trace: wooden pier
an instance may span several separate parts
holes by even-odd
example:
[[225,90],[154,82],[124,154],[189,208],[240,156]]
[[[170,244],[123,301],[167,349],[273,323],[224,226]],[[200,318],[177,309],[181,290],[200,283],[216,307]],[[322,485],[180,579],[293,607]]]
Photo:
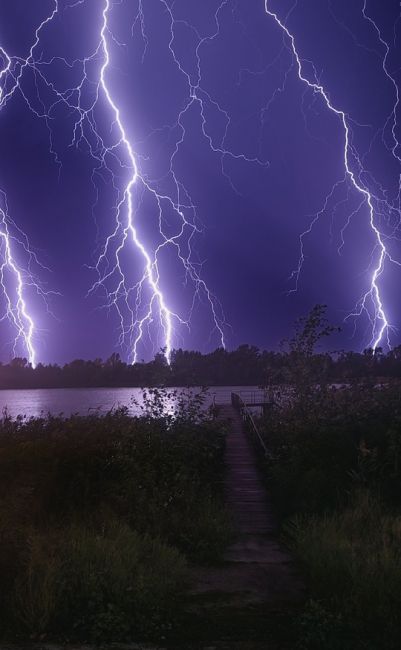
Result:
[[[272,602],[299,600],[302,588],[296,574],[292,557],[278,540],[278,527],[269,495],[257,461],[257,453],[264,454],[267,450],[264,442],[249,411],[249,406],[262,406],[268,402],[254,399],[247,402],[234,392],[231,397],[231,403],[221,406],[219,417],[229,422],[229,431],[226,439],[225,462],[226,466],[225,487],[225,499],[232,516],[238,540],[227,550],[225,561],[244,565],[246,575],[246,566],[252,565],[258,574],[258,584],[264,593],[265,600]],[[248,430],[254,427],[255,443],[251,440]],[[257,452],[254,445],[261,447]]]
[[[227,549],[223,566],[200,571],[197,577],[197,585],[194,593],[208,597],[212,594],[224,594],[225,605],[229,607],[261,607],[260,612],[275,611],[277,607],[293,605],[302,601],[304,596],[303,585],[297,574],[292,557],[279,541],[277,524],[267,489],[259,468],[254,444],[247,430],[253,424],[258,434],[249,406],[259,406],[267,404],[260,399],[245,399],[236,392],[227,397],[224,404],[220,400],[218,419],[228,423],[229,428],[226,439],[225,462],[226,468],[224,486],[225,500],[233,521],[235,542]],[[260,435],[257,441],[262,455],[267,451]]]

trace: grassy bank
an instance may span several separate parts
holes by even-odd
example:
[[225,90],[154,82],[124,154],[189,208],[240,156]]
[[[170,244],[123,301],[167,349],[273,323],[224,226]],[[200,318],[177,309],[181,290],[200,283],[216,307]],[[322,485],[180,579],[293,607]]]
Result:
[[401,642],[401,388],[398,383],[377,386],[361,383],[340,388],[312,385],[304,382],[296,386],[293,400],[275,408],[260,422],[270,452],[265,464],[266,476],[283,523],[284,534],[297,556],[307,578],[310,600],[299,620],[298,646],[305,650],[357,648],[375,650],[400,648]]
[[0,423],[0,624],[2,638],[53,638],[94,641],[119,640],[162,636],[174,623],[186,581],[187,562],[205,563],[218,561],[230,535],[229,521],[222,504],[221,483],[224,435],[217,425],[201,415],[200,403],[177,403],[174,414],[163,415],[163,395],[153,394],[146,399],[142,418],[131,418],[124,408],[102,417],[51,418],[13,421],[6,417]]

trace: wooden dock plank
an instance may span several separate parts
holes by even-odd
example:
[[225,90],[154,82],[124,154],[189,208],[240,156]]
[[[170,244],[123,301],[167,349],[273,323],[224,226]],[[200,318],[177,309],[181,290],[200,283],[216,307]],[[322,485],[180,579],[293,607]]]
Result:
[[226,467],[224,486],[225,498],[227,507],[231,513],[235,530],[235,540],[225,553],[223,565],[195,571],[192,594],[196,597],[207,598],[201,602],[206,609],[210,603],[211,611],[216,612],[216,596],[220,597],[220,608],[232,608],[237,612],[249,607],[262,607],[261,614],[264,618],[269,610],[276,611],[278,607],[298,604],[304,597],[304,586],[298,575],[291,555],[279,542],[277,525],[266,487],[259,472],[254,449],[245,431],[239,411],[231,405],[225,404],[220,408],[219,419],[230,423],[226,441],[225,461]]

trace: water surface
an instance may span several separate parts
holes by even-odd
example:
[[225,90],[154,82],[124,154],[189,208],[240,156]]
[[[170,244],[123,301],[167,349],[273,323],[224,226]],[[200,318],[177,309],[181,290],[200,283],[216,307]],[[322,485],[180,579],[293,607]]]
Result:
[[[85,415],[93,413],[104,414],[119,406],[126,406],[133,415],[138,414],[140,410],[137,403],[142,403],[142,389],[138,388],[71,388],[65,389],[56,388],[52,389],[34,389],[0,390],[0,411],[6,410],[12,416],[39,417],[47,414],[69,416],[73,414]],[[206,407],[214,403],[225,403],[230,402],[231,392],[241,393],[243,397],[253,398],[260,392],[257,387],[229,386],[209,388],[204,403]],[[167,390],[188,392],[188,389],[175,388]],[[200,387],[195,387],[190,390],[194,393],[201,391]]]

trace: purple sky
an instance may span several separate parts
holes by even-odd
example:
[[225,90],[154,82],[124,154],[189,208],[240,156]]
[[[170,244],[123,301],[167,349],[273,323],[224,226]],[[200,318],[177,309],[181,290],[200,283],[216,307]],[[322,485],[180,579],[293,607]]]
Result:
[[[136,232],[152,258],[162,241],[156,195],[163,196],[161,222],[164,238],[178,237],[182,257],[187,257],[191,240],[192,267],[198,278],[199,297],[193,302],[196,281],[180,261],[176,244],[161,246],[157,282],[169,309],[185,321],[192,308],[190,328],[173,319],[172,346],[208,351],[220,345],[204,280],[229,349],[245,342],[273,349],[290,332],[293,321],[318,302],[328,303],[330,321],[340,325],[369,288],[381,251],[370,221],[367,200],[344,176],[344,129],[341,119],[328,109],[322,97],[300,81],[290,42],[272,16],[266,14],[264,0],[142,0],[142,15],[137,0],[119,0],[109,9],[107,38],[110,62],[104,74],[143,179],[132,187]],[[122,278],[117,273],[108,277],[121,239],[113,240],[99,269],[105,284],[87,297],[88,290],[98,278],[93,268],[116,224],[116,204],[130,178],[129,159],[123,145],[111,150],[119,138],[112,110],[100,87],[92,132],[89,120],[72,147],[78,112],[55,100],[54,87],[61,94],[82,82],[82,68],[76,61],[90,56],[80,107],[86,111],[97,93],[104,51],[99,48],[104,0],[60,0],[58,14],[40,31],[40,40],[34,51],[34,64],[26,67],[18,88],[0,110],[0,188],[6,192],[10,215],[47,269],[33,268],[44,287],[62,294],[48,299],[54,318],[32,287],[26,287],[26,301],[35,321],[34,343],[39,362],[62,362],[75,358],[107,357],[116,349],[129,360],[137,333],[120,289],[116,308],[102,309]],[[399,1],[367,0],[363,17],[364,0],[300,0],[296,3],[273,0],[267,6],[292,33],[306,78],[323,86],[334,107],[345,112],[350,130],[350,165],[361,186],[373,196],[374,223],[390,257],[401,260],[398,237],[400,156],[401,131],[392,112],[396,102],[396,85],[400,80],[401,26]],[[0,5],[0,46],[9,56],[27,59],[38,26],[53,11],[55,0],[15,0]],[[399,343],[401,269],[387,257],[377,282],[393,345]],[[376,302],[368,297],[360,318],[347,320],[336,345],[361,350],[370,343],[375,332],[371,322]],[[138,346],[138,359],[148,359],[164,342],[156,303]],[[131,241],[121,250],[120,261],[128,289],[136,285],[143,271],[143,258]],[[304,242],[304,262],[295,294],[296,278],[290,274],[297,269],[300,252],[299,235],[308,228],[338,181],[338,185]],[[10,359],[15,328],[2,321],[0,359]],[[143,318],[151,296],[146,281],[141,296],[128,291],[130,309],[140,298],[139,319]],[[168,200],[175,201],[178,184],[187,225],[179,238],[180,220]],[[16,244],[15,257],[22,269],[27,265],[27,254]],[[95,173],[103,145],[107,150],[106,167]],[[2,76],[3,94],[12,88],[14,78]],[[77,105],[77,91],[68,95],[70,105]],[[191,104],[188,79],[197,97]],[[119,347],[121,321],[124,329],[124,344]],[[27,356],[21,341],[16,352]],[[125,205],[119,217],[124,228]],[[197,51],[202,75],[198,80]]]

